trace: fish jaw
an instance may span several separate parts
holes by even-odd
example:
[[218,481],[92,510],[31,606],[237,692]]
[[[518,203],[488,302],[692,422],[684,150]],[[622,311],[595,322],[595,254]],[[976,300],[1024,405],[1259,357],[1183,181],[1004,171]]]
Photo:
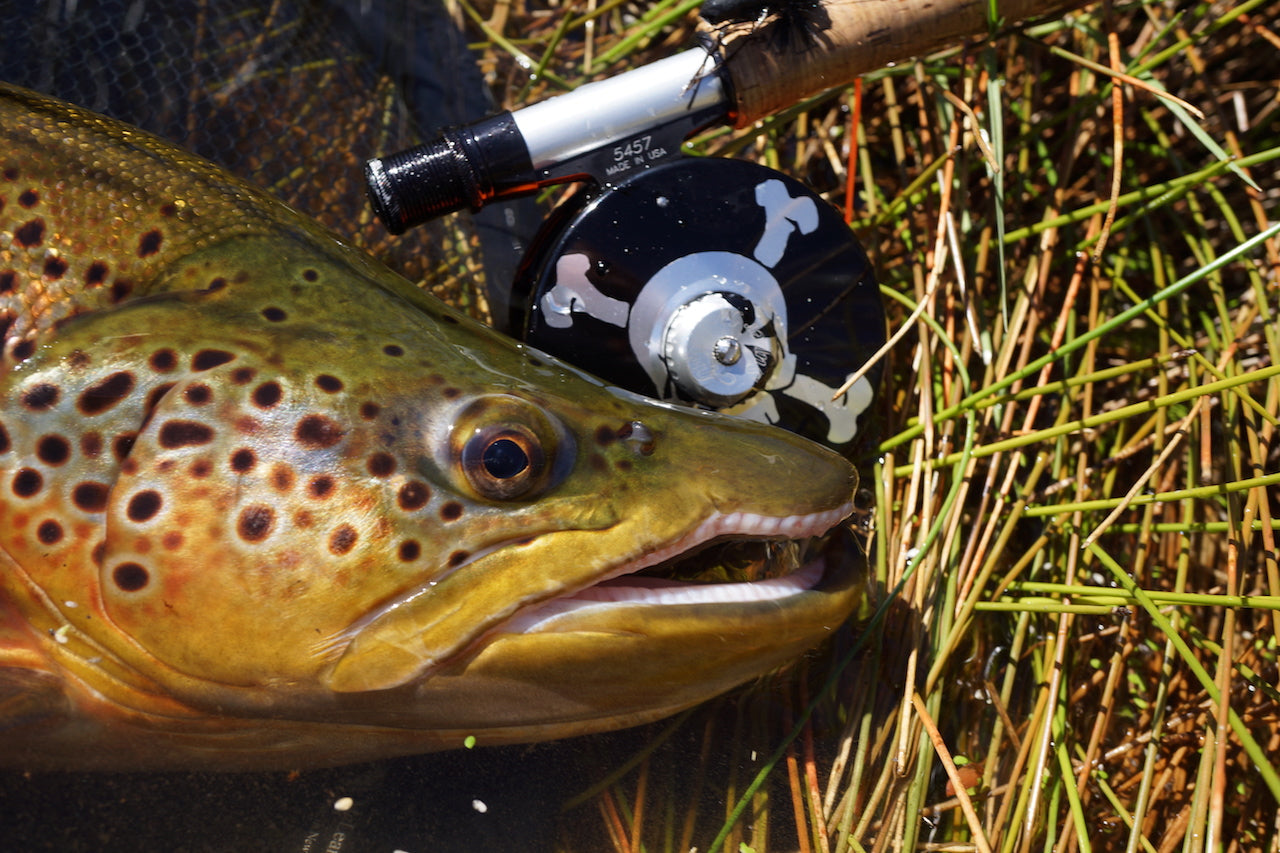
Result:
[[[692,583],[634,574],[689,555],[711,542],[762,540],[802,540],[823,535],[848,516],[852,508],[849,503],[804,515],[772,517],[744,511],[725,513],[714,511],[673,542],[649,545],[622,562],[591,561],[589,555],[617,541],[619,553],[628,553],[622,541],[632,525],[623,519],[607,530],[557,532],[515,547],[517,552],[497,552],[445,581],[411,592],[362,625],[324,683],[337,692],[381,690],[413,682],[429,682],[458,658],[469,658],[493,643],[516,635],[622,634],[643,645],[642,637],[676,634],[692,640],[698,632],[723,640],[734,636],[743,642],[724,657],[750,660],[755,630],[773,634],[769,647],[807,648],[819,642],[847,616],[857,602],[857,587],[849,580],[847,567],[823,555],[779,578],[731,583]],[[599,565],[592,572],[558,573],[574,580],[542,579],[522,586],[507,576],[529,576],[531,568],[558,560],[569,565],[575,553],[585,565]],[[703,681],[702,698],[771,668],[787,656],[758,656],[750,674],[733,681]],[[668,683],[687,665],[691,645],[675,645],[663,663]],[[630,678],[634,670],[597,647],[597,667],[615,678]],[[521,665],[528,674],[557,667],[526,664]],[[633,623],[616,621],[637,611],[643,615]],[[582,672],[560,687],[570,693]],[[529,675],[530,684],[546,684],[546,677]],[[709,662],[703,650],[696,651],[701,664]],[[625,692],[627,685],[614,684],[613,693]],[[669,612],[676,614],[670,625],[664,620]],[[462,590],[455,599],[451,588]]]
[[[564,738],[644,723],[675,713],[788,664],[824,640],[833,637],[862,598],[866,575],[862,553],[839,536],[830,547],[792,575],[751,583],[687,584],[624,576],[532,608],[504,623],[469,653],[413,685],[412,693],[422,708],[438,708],[446,695],[455,707],[466,708],[470,725],[456,728],[455,742],[470,734],[482,746]],[[431,728],[447,740],[450,721],[431,721]]]

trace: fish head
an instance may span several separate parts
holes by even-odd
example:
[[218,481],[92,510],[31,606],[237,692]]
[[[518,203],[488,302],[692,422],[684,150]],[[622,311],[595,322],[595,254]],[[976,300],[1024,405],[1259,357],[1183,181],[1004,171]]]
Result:
[[[417,460],[403,459],[439,501],[402,521],[399,534],[423,543],[430,568],[341,633],[340,655],[321,677],[326,687],[344,694],[402,689],[403,706],[392,713],[436,730],[475,734],[486,742],[538,739],[614,727],[668,714],[777,667],[832,634],[856,603],[860,585],[841,547],[805,549],[849,515],[856,478],[846,460],[793,434],[756,423],[661,404],[602,384],[531,349],[487,347],[491,377],[464,389],[449,404],[423,407],[405,399],[405,420],[421,419],[410,433]],[[750,567],[735,574],[724,567],[731,554]],[[525,380],[513,382],[520,361]],[[458,726],[457,708],[469,708]]]

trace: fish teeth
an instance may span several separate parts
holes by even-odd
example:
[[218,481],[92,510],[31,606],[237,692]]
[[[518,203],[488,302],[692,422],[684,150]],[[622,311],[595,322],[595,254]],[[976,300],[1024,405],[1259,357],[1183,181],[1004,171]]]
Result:
[[505,633],[521,633],[538,630],[557,617],[583,607],[613,604],[725,604],[778,600],[814,588],[825,572],[825,560],[818,557],[787,576],[751,582],[716,584],[694,584],[672,583],[658,578],[636,577],[634,573],[685,553],[697,546],[723,535],[772,537],[777,536],[793,539],[819,536],[851,514],[854,506],[850,502],[831,510],[800,516],[776,517],[747,512],[715,513],[678,541],[621,568],[585,588],[526,610],[504,624],[501,629]]
[[683,604],[714,604],[745,603],[780,599],[813,588],[821,579],[825,566],[824,560],[818,559],[806,565],[791,575],[746,583],[696,584],[670,584],[654,578],[624,577],[608,583],[587,588],[569,597],[573,602],[623,602],[666,605]]
[[732,535],[767,537],[780,536],[791,539],[819,536],[850,514],[854,508],[851,501],[834,509],[806,515],[779,517],[740,511],[726,514],[715,513],[688,534],[666,547],[645,556],[610,576],[614,577],[635,572],[658,564],[719,536]]

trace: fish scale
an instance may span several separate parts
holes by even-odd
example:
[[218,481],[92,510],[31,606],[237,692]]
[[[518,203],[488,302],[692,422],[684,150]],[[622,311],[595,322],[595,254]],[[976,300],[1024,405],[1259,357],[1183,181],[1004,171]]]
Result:
[[[468,734],[487,744],[532,741],[630,725],[674,712],[782,664],[835,630],[859,598],[854,573],[834,560],[746,596],[722,596],[711,583],[684,604],[686,583],[626,585],[628,575],[720,540],[819,536],[848,513],[855,480],[847,461],[803,439],[766,426],[661,404],[620,391],[468,320],[295,213],[197,158],[122,125],[12,88],[0,87],[0,308],[6,320],[0,415],[0,755],[21,766],[244,768],[329,764],[460,745]],[[598,584],[615,585],[609,597],[584,594]]]

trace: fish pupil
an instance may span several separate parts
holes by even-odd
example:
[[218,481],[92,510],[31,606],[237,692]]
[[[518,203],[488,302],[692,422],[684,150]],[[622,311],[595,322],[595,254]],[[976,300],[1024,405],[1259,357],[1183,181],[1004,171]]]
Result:
[[502,438],[491,442],[483,453],[482,463],[488,474],[496,479],[509,479],[519,475],[529,467],[530,461],[526,452],[518,443],[510,439]]

